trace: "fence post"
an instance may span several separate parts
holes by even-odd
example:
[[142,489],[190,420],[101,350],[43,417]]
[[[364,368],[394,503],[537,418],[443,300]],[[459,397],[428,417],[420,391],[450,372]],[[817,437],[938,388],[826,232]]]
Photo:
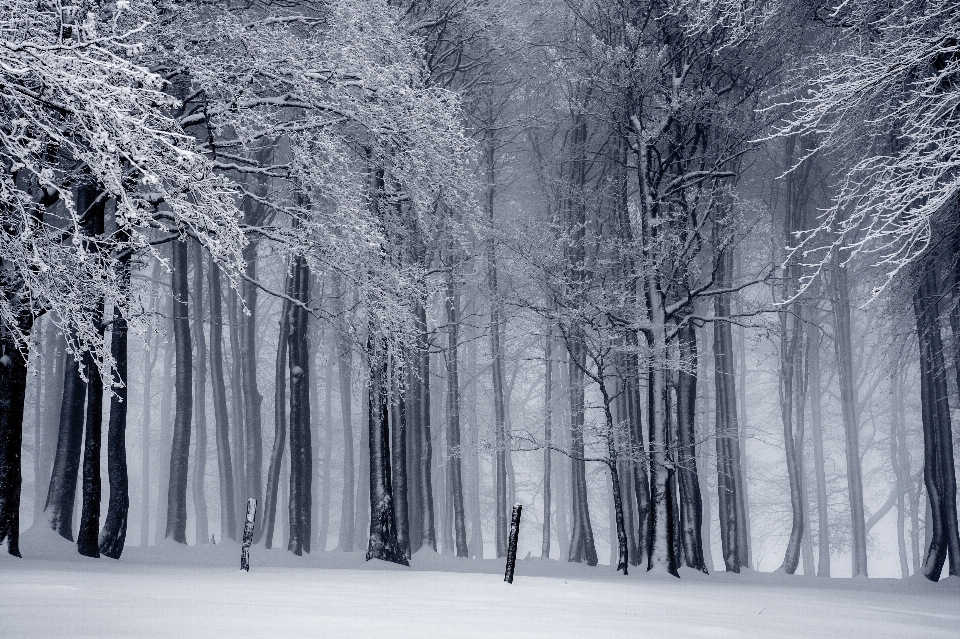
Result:
[[522,507],[521,503],[517,503],[514,507],[512,513],[507,557],[506,570],[504,581],[512,584],[513,580],[518,546],[518,540]]
[[252,543],[255,524],[255,520],[257,507],[257,500],[254,498],[249,498],[247,502],[246,517],[243,534],[241,558],[241,569],[249,572],[249,550]]

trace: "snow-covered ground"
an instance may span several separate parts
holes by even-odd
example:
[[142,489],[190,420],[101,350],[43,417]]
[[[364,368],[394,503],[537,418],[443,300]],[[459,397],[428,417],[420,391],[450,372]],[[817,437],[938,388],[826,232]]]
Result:
[[253,548],[251,573],[239,572],[239,545],[228,543],[215,546],[184,547],[167,544],[148,549],[129,547],[121,561],[80,558],[71,545],[27,535],[22,548],[27,559],[0,558],[0,637],[378,637],[383,639],[484,637],[491,638],[736,637],[774,639],[794,637],[862,638],[913,637],[957,639],[960,635],[960,580],[950,579],[935,585],[924,580],[825,580],[769,574],[717,575],[706,577],[685,572],[681,580],[637,573],[623,578],[604,566],[594,568],[536,559],[518,561],[514,585],[502,582],[503,561],[462,560],[417,554],[410,569],[379,562],[364,562],[361,553],[324,552],[300,559],[284,551]]

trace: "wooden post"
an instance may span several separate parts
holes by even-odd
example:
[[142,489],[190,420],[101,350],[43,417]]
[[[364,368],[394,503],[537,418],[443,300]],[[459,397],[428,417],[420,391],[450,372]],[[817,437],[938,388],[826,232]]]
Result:
[[246,517],[243,534],[241,558],[241,570],[249,571],[249,550],[252,543],[255,524],[255,519],[257,507],[257,500],[253,498],[249,498],[247,502]]
[[509,540],[507,556],[506,571],[504,580],[508,583],[512,584],[513,580],[518,544],[518,540],[522,507],[521,503],[517,503],[513,508],[509,533]]

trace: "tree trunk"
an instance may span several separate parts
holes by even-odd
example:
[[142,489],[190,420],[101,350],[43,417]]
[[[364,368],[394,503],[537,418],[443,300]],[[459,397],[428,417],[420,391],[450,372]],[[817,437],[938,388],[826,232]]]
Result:
[[169,336],[173,333],[172,318],[167,323],[164,345],[164,352],[160,409],[159,413],[160,423],[157,451],[157,464],[160,474],[157,486],[158,495],[157,499],[155,520],[155,543],[159,543],[164,538],[167,525],[167,509],[169,492],[170,468],[167,458],[171,450],[171,436],[172,432],[171,405],[173,401],[173,384],[171,380],[173,376],[174,356],[175,349],[169,346]]
[[814,452],[814,469],[816,485],[818,522],[818,550],[817,575],[821,577],[831,577],[829,516],[822,425],[822,381],[820,361],[821,330],[819,324],[819,312],[814,309],[814,314],[809,319],[807,326],[807,360],[809,380],[809,391],[811,414],[811,430]]
[[[19,511],[20,507],[22,431],[27,381],[27,361],[22,351],[17,348],[12,328],[0,321],[0,544],[6,543],[8,554],[19,557]],[[32,315],[21,311],[18,329],[24,334],[29,334],[32,327]],[[5,268],[4,260],[0,257],[0,268]],[[67,521],[69,526],[71,512],[67,512]],[[72,477],[76,482],[76,465]],[[52,520],[56,530],[57,520]]]
[[679,435],[678,459],[679,465],[678,477],[680,498],[680,521],[684,562],[686,566],[706,573],[701,535],[702,521],[702,506],[696,457],[696,436],[695,427],[698,355],[695,329],[692,324],[686,324],[680,331],[679,341],[680,355],[684,367],[679,371],[677,393],[677,416]]
[[850,306],[846,267],[839,263],[839,257],[835,254],[832,272],[833,294],[831,298],[834,315],[834,328],[845,439],[848,493],[851,513],[852,571],[853,576],[867,576],[866,531],[864,517],[863,492],[859,445],[859,430],[857,412],[857,401],[852,358]]
[[68,364],[67,359],[66,341],[57,326],[52,322],[47,322],[47,332],[46,347],[50,352],[44,357],[44,385],[45,389],[43,407],[43,431],[39,456],[39,474],[36,479],[37,501],[37,515],[35,520],[39,521],[42,515],[46,499],[45,491],[49,486],[56,451],[60,413],[60,400],[62,399],[64,387],[65,368]]
[[430,380],[430,355],[426,311],[423,305],[418,303],[415,308],[415,319],[418,337],[417,350],[417,362],[420,368],[416,372],[419,384],[418,413],[419,448],[420,452],[419,466],[420,470],[419,485],[420,495],[422,544],[436,552],[437,548],[432,477],[432,466],[433,456],[432,451]]
[[[398,545],[407,558],[411,556],[409,532],[408,501],[408,484],[406,440],[407,440],[406,389],[402,380],[406,377],[396,370],[392,370],[390,377],[390,381],[393,386],[392,399],[390,403],[391,414],[392,456],[392,485],[394,495]],[[392,366],[398,366],[395,359]]]
[[949,555],[949,575],[954,576],[960,574],[960,546],[956,501],[956,479],[943,347],[939,323],[937,275],[934,264],[923,267],[921,282],[914,296],[914,307],[920,351],[921,400],[924,441],[924,483],[927,492],[930,523],[928,530],[929,544],[923,558],[921,569],[923,575],[934,582],[939,579],[945,559]]
[[[290,332],[290,317],[292,308],[289,299],[284,299],[282,303],[275,372],[274,424],[275,430],[267,476],[267,481],[262,520],[264,548],[269,549],[273,547],[278,494],[283,456],[287,433],[286,378],[288,344]],[[292,265],[288,271],[284,288],[286,295],[291,296],[293,284]]]
[[193,333],[197,351],[196,366],[196,377],[194,381],[194,410],[195,454],[192,491],[196,518],[196,544],[205,544],[210,542],[209,526],[205,487],[207,440],[206,415],[207,351],[203,318],[203,249],[199,242],[192,242],[195,249],[193,303],[196,315]]
[[371,519],[366,559],[379,559],[403,565],[409,565],[405,555],[397,542],[394,506],[391,482],[388,413],[389,409],[387,355],[386,343],[375,344],[379,339],[375,327],[371,326],[367,349],[370,363],[370,385],[368,394],[369,416],[368,421],[370,468],[370,515]]
[[308,343],[308,324],[309,314],[305,306],[309,301],[311,274],[304,257],[298,256],[294,259],[292,297],[300,303],[292,306],[289,335],[290,423],[290,528],[288,549],[298,556],[310,552],[313,466],[312,457],[310,398],[310,361]]
[[318,551],[326,551],[330,525],[330,513],[331,509],[330,502],[331,495],[330,484],[333,444],[332,409],[332,392],[334,376],[334,359],[331,355],[331,349],[327,349],[326,353],[325,390],[323,430],[324,434],[324,458],[322,472],[320,479],[322,488],[320,514],[319,512]]
[[247,505],[245,436],[244,427],[245,421],[242,382],[243,377],[242,370],[241,339],[242,325],[244,319],[236,291],[232,287],[227,290],[229,325],[229,336],[231,356],[231,379],[230,377],[232,420],[233,429],[232,438],[232,459],[234,463],[234,493],[236,501],[234,510],[238,518],[235,525],[238,532],[243,529]]
[[193,405],[192,388],[192,348],[190,330],[188,296],[188,269],[187,246],[185,242],[177,240],[173,242],[172,276],[173,298],[173,322],[176,360],[175,379],[175,409],[173,439],[171,450],[169,483],[167,499],[167,517],[165,537],[170,538],[179,543],[186,544],[187,505],[186,500]]
[[211,259],[208,266],[210,295],[210,348],[211,380],[218,459],[218,473],[220,496],[221,538],[237,539],[237,516],[234,477],[229,433],[230,429],[229,414],[227,409],[226,390],[223,367],[224,360],[222,336],[223,315],[222,310],[222,294],[219,268]]
[[468,557],[462,475],[460,429],[461,400],[459,382],[459,293],[451,277],[447,284],[447,295],[445,300],[448,338],[447,359],[447,451],[448,455],[447,470],[447,492],[452,496],[452,511],[447,514],[452,515],[455,540],[455,549],[457,557]]
[[[128,324],[119,308],[115,305],[113,315],[111,350],[115,363],[114,376],[114,395],[111,399],[109,418],[108,445],[108,473],[110,492],[107,516],[99,538],[99,552],[110,558],[119,559],[123,552],[128,521],[129,501],[125,435],[127,424],[128,402]],[[118,258],[122,291],[130,291],[129,253],[125,253]]]
[[[244,423],[245,481],[245,498],[256,498],[258,503],[262,503],[262,422],[261,411],[262,397],[259,392],[257,378],[257,344],[258,340],[257,317],[257,288],[252,282],[257,280],[258,243],[252,242],[244,247],[243,254],[247,279],[242,282],[240,289],[246,311],[242,316],[240,331],[242,391]],[[263,527],[256,527],[255,543],[258,543],[263,532]]]
[[144,369],[142,428],[142,449],[141,453],[142,473],[141,485],[142,489],[140,546],[144,548],[149,547],[151,525],[150,518],[151,511],[150,504],[151,449],[152,403],[152,386],[153,372],[158,354],[158,350],[156,342],[151,345],[151,331],[146,334],[146,344],[147,348],[144,355]]
[[341,505],[340,530],[338,545],[339,551],[348,552],[353,551],[355,532],[354,527],[356,515],[355,511],[356,499],[355,479],[356,473],[354,458],[354,438],[352,424],[352,342],[345,315],[340,273],[333,272],[332,281],[334,304],[334,311],[338,322],[337,339],[337,350],[339,378],[339,392],[343,433],[343,491]]
[[577,336],[567,342],[570,355],[569,367],[571,416],[570,430],[571,442],[572,526],[568,562],[585,562],[591,566],[597,565],[598,561],[590,518],[587,494],[585,456],[583,433],[584,425],[584,369],[586,365],[585,349]]
[[551,539],[551,479],[552,461],[551,457],[552,435],[553,372],[552,350],[553,342],[553,336],[552,325],[550,325],[545,336],[544,358],[545,366],[544,401],[544,456],[543,487],[543,515],[541,549],[541,559],[548,559],[550,555]]

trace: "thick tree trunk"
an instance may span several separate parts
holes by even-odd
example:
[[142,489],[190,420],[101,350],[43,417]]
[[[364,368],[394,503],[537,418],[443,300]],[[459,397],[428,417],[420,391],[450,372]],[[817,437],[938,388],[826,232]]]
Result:
[[[126,437],[128,405],[128,329],[127,320],[115,305],[113,316],[111,350],[115,362],[114,377],[114,392],[110,406],[108,440],[108,474],[110,493],[107,516],[99,538],[99,552],[108,557],[119,559],[124,549],[128,521],[129,501],[126,450]],[[129,254],[124,254],[119,261],[120,276],[123,290],[130,290]]]
[[695,327],[688,323],[680,331],[679,340],[680,356],[684,366],[678,373],[677,402],[677,418],[679,434],[678,460],[679,464],[678,478],[680,498],[680,521],[684,562],[686,566],[707,573],[704,561],[701,533],[702,523],[702,503],[699,485],[696,450],[696,429],[695,425],[698,357]]
[[173,243],[172,276],[173,300],[173,321],[176,362],[175,377],[175,409],[173,439],[171,449],[169,483],[167,499],[167,517],[165,537],[170,538],[179,543],[186,544],[187,503],[186,496],[188,477],[193,404],[192,387],[192,347],[190,331],[188,293],[188,269],[187,246],[185,242],[177,240]]
[[[258,243],[252,242],[244,246],[243,255],[245,263],[246,278],[241,284],[241,293],[246,311],[242,316],[240,339],[243,411],[244,417],[245,485],[245,498],[256,498],[262,504],[262,418],[261,413],[262,397],[258,390],[257,371],[258,366],[257,357],[258,330],[257,325],[257,288],[252,282],[257,280]],[[259,542],[263,529],[262,525],[255,530],[255,543]]]
[[149,331],[146,336],[147,342],[147,349],[144,356],[143,379],[143,405],[141,437],[142,441],[141,459],[142,469],[141,487],[142,499],[141,503],[140,546],[144,548],[149,546],[151,524],[150,520],[151,510],[150,506],[151,470],[151,446],[152,406],[152,385],[153,373],[158,355],[158,350],[155,341],[152,345]]
[[220,496],[221,538],[237,539],[237,516],[234,477],[229,433],[230,426],[223,366],[224,360],[222,334],[223,317],[222,308],[222,293],[219,268],[211,259],[208,266],[210,295],[210,348],[211,380],[218,459],[218,473]]
[[859,443],[859,429],[857,413],[857,400],[852,357],[850,306],[846,267],[839,263],[839,258],[835,256],[832,272],[833,293],[831,299],[834,316],[834,329],[840,386],[841,404],[845,436],[848,492],[851,518],[852,576],[867,576],[866,530],[864,516],[863,493]]
[[207,350],[203,323],[203,250],[199,242],[192,242],[195,249],[194,270],[193,304],[196,314],[193,333],[197,351],[196,364],[196,376],[194,380],[194,411],[195,453],[192,491],[196,521],[196,544],[209,544],[209,526],[205,487],[207,439],[206,414]]
[[409,565],[405,555],[397,542],[394,505],[391,481],[388,413],[389,409],[387,355],[386,343],[375,346],[375,340],[379,340],[375,328],[371,325],[367,348],[370,365],[370,383],[368,396],[369,414],[368,421],[370,472],[370,524],[366,560],[379,559],[403,565]]
[[578,338],[567,341],[570,354],[569,368],[570,390],[571,481],[572,493],[572,526],[568,562],[585,562],[591,566],[597,565],[598,561],[589,511],[587,495],[585,455],[583,432],[584,428],[585,388],[583,371],[586,365],[585,351]]
[[[408,483],[406,442],[407,438],[406,389],[402,381],[406,377],[396,370],[392,370],[390,379],[393,386],[392,399],[390,404],[391,414],[392,456],[392,482],[394,497],[397,528],[397,539],[401,550],[408,559],[411,555],[409,531],[408,500]],[[394,366],[398,365],[394,359]]]
[[45,514],[52,529],[58,532],[65,539],[73,541],[73,515],[82,446],[86,385],[81,374],[79,362],[68,361],[65,368],[56,453],[45,508]]
[[41,519],[46,500],[46,491],[48,490],[56,452],[60,414],[60,404],[62,399],[65,368],[68,364],[67,359],[66,341],[57,326],[52,322],[47,322],[46,348],[50,350],[44,358],[44,400],[42,408],[42,436],[39,457],[39,473],[36,479],[37,502],[35,522]]
[[304,257],[299,256],[294,259],[292,297],[300,303],[292,306],[289,335],[290,420],[290,527],[288,549],[298,556],[310,552],[313,466],[312,457],[310,395],[310,361],[308,343],[308,314],[306,306],[309,300],[311,274]]
[[[78,553],[90,557],[99,557],[99,535],[101,496],[101,480],[100,465],[102,433],[103,381],[100,370],[89,353],[84,353],[84,365],[87,378],[87,397],[85,421],[81,520],[77,538]],[[93,315],[93,321],[99,325],[99,332],[103,334],[103,307],[102,302]]]
[[927,493],[930,524],[927,529],[929,544],[922,561],[921,573],[933,582],[939,579],[945,560],[949,554],[949,575],[960,575],[960,536],[958,532],[956,497],[956,478],[942,338],[940,333],[936,268],[931,264],[922,269],[921,282],[914,296],[914,306],[920,350],[921,399],[924,444],[924,483]]
[[[23,419],[27,381],[27,360],[17,347],[12,328],[0,321],[0,545],[5,543],[8,554],[19,557],[19,516],[21,484],[21,459]],[[23,313],[19,328],[22,333],[29,334],[33,317]],[[4,267],[4,260],[0,257],[0,268]],[[66,513],[69,526],[71,513]],[[72,477],[76,482],[76,466]],[[54,520],[54,530],[58,522]]]
[[157,485],[158,494],[156,507],[154,539],[157,544],[164,538],[167,524],[168,490],[170,478],[170,465],[167,461],[167,457],[172,449],[171,439],[172,433],[171,405],[173,401],[173,373],[175,348],[171,348],[168,342],[169,336],[174,332],[172,318],[167,322],[166,335],[168,339],[164,340],[164,355],[162,373],[162,383],[159,416],[160,424],[156,458],[159,472],[159,481]]

